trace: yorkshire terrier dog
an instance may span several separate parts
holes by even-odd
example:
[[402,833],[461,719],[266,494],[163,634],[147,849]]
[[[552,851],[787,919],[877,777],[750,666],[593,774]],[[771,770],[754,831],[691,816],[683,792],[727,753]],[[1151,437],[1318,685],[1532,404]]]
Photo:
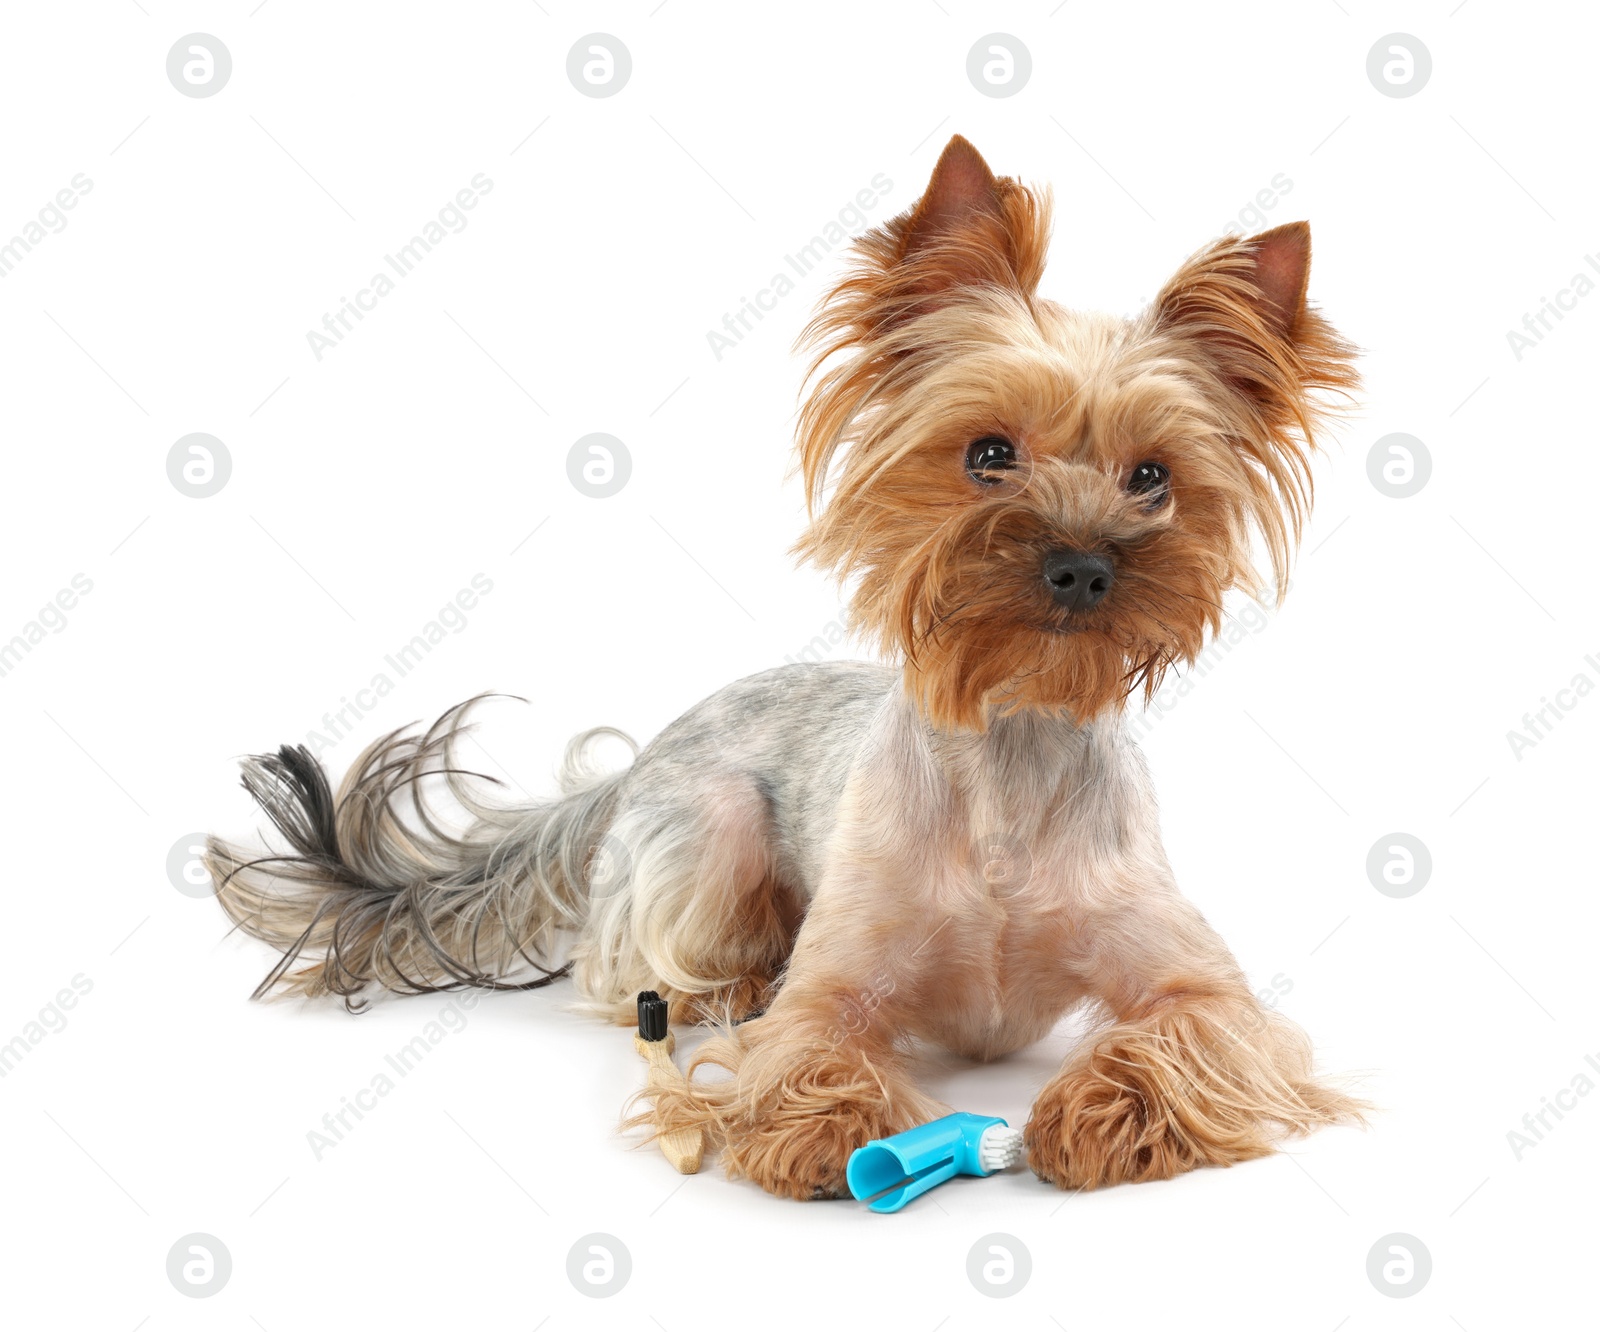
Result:
[[[1304,222],[1214,243],[1189,260],[1136,320],[1075,312],[1037,298],[1049,231],[1049,197],[992,173],[972,145],[954,137],[915,206],[857,241],[855,266],[826,298],[806,334],[817,354],[797,436],[811,519],[797,551],[849,583],[853,619],[894,664],[793,664],[731,684],[683,714],[618,773],[594,768],[588,731],[570,745],[555,799],[516,806],[493,799],[454,759],[468,703],[419,736],[396,732],[367,749],[334,797],[319,763],[301,747],[246,761],[244,779],[289,846],[260,856],[211,838],[208,861],[221,904],[239,927],[283,951],[258,993],[337,994],[356,1009],[369,989],[534,988],[570,972],[585,1008],[632,1023],[637,991],[657,989],[679,1014],[719,1023],[681,1087],[658,1089],[639,1122],[706,1131],[730,1172],[793,1199],[841,1196],[852,1149],[949,1112],[913,1082],[912,1039],[989,1061],[1041,1039],[1070,1009],[1086,1004],[1097,1025],[1036,1096],[1026,1129],[1028,1160],[1039,1178],[1072,1190],[1157,1178],[1266,1155],[1282,1136],[1361,1116],[1361,1104],[1316,1079],[1304,1033],[1257,1000],[1228,947],[1173,883],[1146,767],[1121,717],[1129,698],[1194,658],[1222,621],[1225,592],[1256,587],[1251,546],[1265,548],[1280,595],[1310,497],[1313,436],[1357,383],[1353,349],[1306,301],[1311,236]],[[463,807],[447,819],[426,790]]]

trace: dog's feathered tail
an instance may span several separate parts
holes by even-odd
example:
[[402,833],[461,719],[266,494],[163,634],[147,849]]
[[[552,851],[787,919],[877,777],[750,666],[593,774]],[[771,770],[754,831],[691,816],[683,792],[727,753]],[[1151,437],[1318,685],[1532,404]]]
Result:
[[[406,995],[467,987],[526,989],[547,985],[570,970],[552,965],[560,933],[581,925],[588,913],[591,871],[624,771],[600,775],[586,765],[587,743],[601,734],[629,738],[606,727],[583,733],[569,745],[556,800],[512,806],[488,803],[473,783],[498,781],[458,768],[454,749],[478,696],[449,711],[422,735],[393,731],[364,750],[334,795],[321,763],[302,745],[243,761],[243,783],[270,818],[288,849],[255,855],[215,837],[208,838],[206,859],[219,901],[236,926],[281,950],[282,956],[254,994],[340,995],[353,1012],[365,1005],[364,993],[376,985]],[[446,828],[422,787],[436,777],[471,818],[464,832]]]

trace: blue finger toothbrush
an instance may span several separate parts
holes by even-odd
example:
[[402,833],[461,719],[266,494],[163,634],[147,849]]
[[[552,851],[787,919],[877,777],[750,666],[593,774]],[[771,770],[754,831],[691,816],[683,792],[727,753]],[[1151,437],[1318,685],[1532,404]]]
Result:
[[854,1198],[867,1202],[871,1211],[893,1213],[923,1193],[958,1174],[983,1177],[1016,1164],[1022,1155],[1023,1133],[1006,1125],[1005,1119],[958,1112],[885,1139],[874,1140],[853,1152],[847,1165],[847,1182]]

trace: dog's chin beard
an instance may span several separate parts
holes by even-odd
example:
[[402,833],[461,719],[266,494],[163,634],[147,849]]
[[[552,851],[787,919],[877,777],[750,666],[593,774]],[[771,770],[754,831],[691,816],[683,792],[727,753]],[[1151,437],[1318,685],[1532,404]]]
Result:
[[1123,709],[1158,683],[1168,665],[1189,655],[1183,622],[1169,627],[1170,613],[1140,597],[1124,596],[1088,609],[1073,609],[1040,597],[1031,585],[1004,593],[991,582],[986,586],[946,585],[917,618],[936,627],[891,643],[904,654],[906,680],[922,712],[937,727],[984,730],[988,719],[1022,711],[1067,717],[1080,724]]
[[1148,675],[1161,676],[1167,664],[1182,657],[1182,648],[1170,643],[1135,641],[1118,618],[1099,610],[1048,615],[1035,623],[1044,641],[1044,661],[1056,663],[1065,655],[1117,659],[1114,672],[1121,682],[1120,687],[1101,692],[1095,698],[1051,697],[1049,691],[1036,688],[1044,671],[1030,672],[1009,683],[1000,693],[1015,691],[1027,696],[1025,707],[1050,712],[1066,711],[1081,720],[1109,709],[1120,710],[1130,699],[1146,690]]
[[1046,619],[1041,626],[1044,633],[1054,636],[1074,636],[1089,633],[1103,632],[1103,627],[1077,616],[1068,616],[1061,619],[1054,620]]

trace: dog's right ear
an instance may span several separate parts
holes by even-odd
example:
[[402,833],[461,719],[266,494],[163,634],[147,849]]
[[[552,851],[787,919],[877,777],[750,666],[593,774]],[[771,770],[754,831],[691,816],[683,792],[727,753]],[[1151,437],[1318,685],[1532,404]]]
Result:
[[879,328],[891,327],[938,306],[963,289],[990,286],[1031,297],[1042,275],[1049,232],[1049,201],[1011,178],[995,176],[973,145],[958,134],[944,148],[921,199],[879,231],[864,237],[860,247],[877,271],[871,298]]
[[[1012,178],[996,177],[970,142],[956,135],[942,152],[925,193],[911,208],[856,240],[854,266],[824,298],[800,341],[814,349],[811,392],[802,410],[796,442],[811,513],[820,512],[825,476],[859,409],[870,400],[876,385],[912,357],[939,356],[951,343],[951,331],[922,320],[980,292],[999,292],[1030,301],[1042,274],[1049,235],[1049,195],[1031,191]],[[830,562],[816,528],[800,547],[813,557]]]

